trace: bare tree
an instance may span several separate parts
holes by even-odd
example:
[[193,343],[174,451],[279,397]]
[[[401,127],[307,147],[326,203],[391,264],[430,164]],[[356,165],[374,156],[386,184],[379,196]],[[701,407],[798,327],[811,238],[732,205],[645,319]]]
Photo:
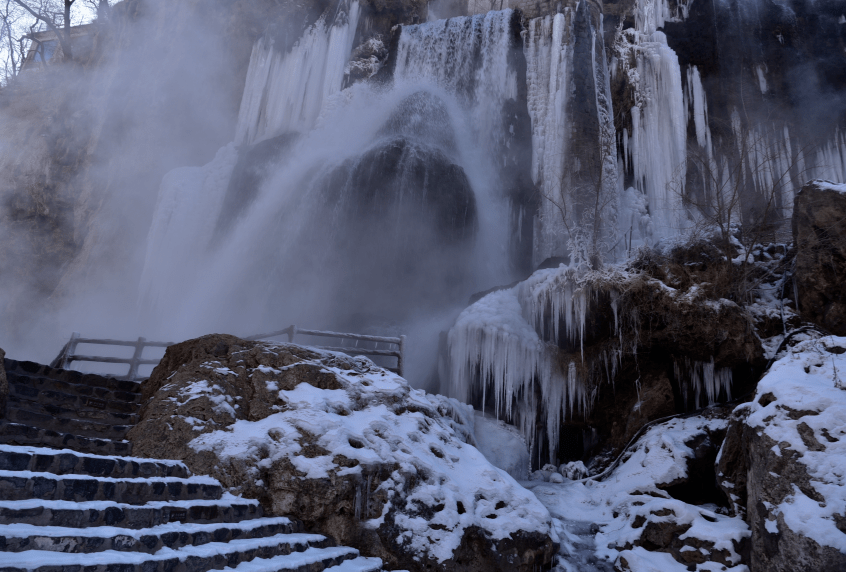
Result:
[[12,0],[38,21],[43,22],[56,36],[62,49],[64,60],[73,61],[73,54],[71,36],[71,9],[76,0],[26,0]]
[[557,185],[561,194],[556,196],[553,192],[539,190],[543,200],[549,202],[559,214],[569,252],[573,259],[586,261],[592,269],[599,269],[607,255],[616,247],[615,238],[616,195],[608,180],[609,172],[603,168],[602,150],[599,146],[591,147],[583,152],[569,154],[565,161],[565,166]]
[[809,148],[791,148],[771,133],[742,125],[737,121],[723,130],[730,142],[722,147],[722,153],[718,154],[710,147],[704,148],[693,142],[689,144],[685,164],[678,169],[679,175],[669,183],[671,190],[681,196],[682,201],[694,223],[693,236],[709,235],[720,251],[729,297],[740,303],[748,303],[761,278],[752,267],[754,246],[761,243],[767,235],[774,235],[787,226],[792,210],[792,198],[797,185],[802,183],[806,171],[803,158],[809,154]]

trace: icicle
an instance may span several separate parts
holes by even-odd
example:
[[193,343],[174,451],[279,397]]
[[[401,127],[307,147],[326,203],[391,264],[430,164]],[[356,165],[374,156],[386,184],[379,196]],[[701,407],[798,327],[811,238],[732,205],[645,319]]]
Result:
[[561,244],[566,243],[565,230],[560,210],[555,204],[564,205],[565,198],[562,187],[564,176],[564,162],[569,134],[569,118],[566,112],[567,101],[572,91],[573,26],[573,13],[568,7],[563,13],[531,20],[525,37],[524,52],[527,64],[527,98],[529,114],[532,121],[532,138],[533,142],[532,177],[547,200],[542,200],[538,208],[537,223],[535,234],[534,260],[536,264],[551,256],[562,254]]
[[677,233],[680,226],[679,216],[681,212],[683,185],[685,179],[686,139],[685,111],[683,105],[681,78],[677,55],[667,44],[665,34],[655,31],[649,42],[643,43],[637,53],[637,70],[640,80],[639,88],[641,105],[631,108],[632,124],[632,159],[636,187],[647,196],[654,231],[661,236],[671,236]]
[[323,17],[306,31],[288,53],[275,49],[273,40],[266,36],[258,40],[254,46],[249,67],[236,130],[236,142],[240,144],[256,142],[286,132],[308,130],[314,126],[324,102],[331,95],[341,90],[345,65],[350,55],[359,17],[359,5],[357,0],[353,0],[346,11],[340,11],[331,24]]

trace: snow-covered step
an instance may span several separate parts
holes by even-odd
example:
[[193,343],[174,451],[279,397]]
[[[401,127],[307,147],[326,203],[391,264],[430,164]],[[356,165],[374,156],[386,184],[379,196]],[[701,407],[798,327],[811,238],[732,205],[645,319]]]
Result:
[[[339,564],[343,561],[358,556],[357,550],[351,548],[331,547],[332,541],[323,535],[295,533],[291,534],[280,534],[264,538],[237,539],[226,542],[212,542],[198,546],[184,546],[177,549],[163,548],[152,554],[109,550],[89,553],[69,553],[39,550],[4,553],[2,568],[3,572],[22,572],[26,571],[47,572],[74,572],[84,567],[85,572],[168,572],[199,572],[211,569],[235,568],[240,564],[257,558],[270,559],[279,556],[305,552],[312,548],[326,550],[319,553],[311,552],[316,558],[308,565],[326,561],[326,567]],[[278,568],[275,570],[309,570],[300,564],[300,568]]]
[[[7,408],[11,411],[25,411],[41,415],[46,415],[61,419],[67,419],[89,421],[105,424],[130,426],[138,423],[137,405],[124,403],[121,407],[130,411],[122,411],[111,406],[115,402],[108,402],[54,392],[42,392],[34,399],[29,399],[21,396],[16,392],[10,392],[7,401]],[[11,387],[20,387],[19,383]]]
[[54,526],[80,528],[102,526],[116,526],[134,529],[147,528],[170,522],[185,522],[208,523],[234,522],[261,517],[263,513],[258,501],[246,499],[225,492],[219,500],[195,500],[164,502],[149,502],[143,505],[134,505],[109,501],[78,502],[59,500],[46,501],[36,499],[12,501],[0,500],[0,524],[30,524],[40,526]]
[[0,525],[0,538],[5,538],[4,552],[18,552],[26,550],[36,550],[74,553],[110,550],[153,553],[165,547],[173,549],[188,545],[198,546],[212,542],[227,542],[234,539],[259,538],[301,532],[301,524],[286,517],[265,517],[234,523],[216,523],[206,524],[174,522],[143,529],[132,529],[110,526],[101,526],[86,528],[74,528],[50,526],[37,526],[26,524],[12,524]]
[[41,472],[0,470],[0,498],[8,500],[23,500],[30,499],[74,501],[79,502],[103,500],[139,505],[151,501],[196,500],[194,499],[216,500],[221,497],[223,490],[219,482],[209,476],[196,476],[187,478],[169,477],[141,478],[124,478],[94,477],[83,475],[58,475],[51,473]]
[[87,383],[76,383],[64,380],[63,378],[32,376],[7,372],[7,378],[10,388],[10,392],[14,391],[23,397],[36,398],[40,392],[54,392],[86,399],[100,400],[106,403],[120,403],[137,407],[141,398],[138,387],[115,389]]
[[70,449],[53,449],[31,446],[20,446],[0,444],[0,470],[15,471],[29,471],[53,473],[60,475],[69,474],[77,474],[104,477],[123,478],[152,477],[190,477],[190,471],[182,462],[170,460],[159,460],[131,457],[121,457],[80,453]]
[[131,455],[131,445],[128,441],[89,437],[21,423],[16,423],[3,420],[0,424],[0,443],[16,445],[36,445],[63,449],[69,448],[82,453],[92,453],[102,455]]
[[270,558],[257,558],[241,563],[234,567],[227,567],[222,570],[226,572],[295,572],[312,572],[315,564],[320,563],[325,567],[323,571],[342,572],[368,572],[381,570],[381,560],[377,558],[363,558],[359,556],[357,550],[345,547],[331,547],[329,548],[310,548],[304,551]]
[[325,569],[324,572],[378,572],[382,570],[382,561],[378,558],[362,557],[360,556],[351,560],[347,560],[338,565]]

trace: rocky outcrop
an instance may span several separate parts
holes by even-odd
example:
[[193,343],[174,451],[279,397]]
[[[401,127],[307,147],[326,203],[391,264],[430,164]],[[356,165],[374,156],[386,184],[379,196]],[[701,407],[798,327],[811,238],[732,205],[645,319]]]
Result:
[[846,280],[846,185],[837,185],[816,179],[805,185],[795,197],[792,223],[794,244],[796,248],[796,266],[794,274],[796,282],[798,306],[802,316],[836,335],[846,335],[846,289],[842,288]]
[[776,363],[760,382],[753,401],[736,408],[718,459],[718,482],[731,501],[735,514],[744,515],[752,531],[750,565],[752,572],[824,571],[846,569],[846,489],[842,461],[846,451],[846,392],[842,388],[842,372],[846,371],[846,338],[829,337],[801,342]]
[[549,565],[554,549],[554,535],[547,510],[503,471],[494,468],[473,445],[473,414],[470,408],[455,401],[411,389],[403,379],[373,365],[369,360],[313,350],[294,345],[251,342],[224,335],[211,335],[172,346],[142,388],[145,403],[141,420],[129,434],[135,454],[181,459],[194,471],[213,475],[233,491],[258,500],[272,514],[296,516],[309,528],[359,548],[365,555],[380,556],[389,567],[413,570],[504,571],[533,570]]

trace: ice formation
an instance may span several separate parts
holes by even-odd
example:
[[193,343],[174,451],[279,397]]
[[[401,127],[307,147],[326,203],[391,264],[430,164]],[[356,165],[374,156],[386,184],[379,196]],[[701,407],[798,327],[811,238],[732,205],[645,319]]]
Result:
[[[610,77],[602,34],[597,34],[586,10],[565,8],[562,13],[530,20],[525,34],[524,53],[526,60],[527,103],[532,125],[533,157],[531,174],[543,197],[538,206],[535,227],[534,261],[535,265],[552,256],[560,256],[577,247],[580,226],[586,222],[579,214],[580,206],[594,198],[587,195],[610,196],[611,200],[601,199],[610,207],[602,214],[610,223],[604,231],[615,231],[617,172],[616,158],[617,154],[610,89]],[[577,39],[574,27],[579,17],[589,30],[588,36],[581,39],[591,44],[585,52],[591,60],[587,64],[590,69],[593,104],[598,137],[592,141],[574,143],[581,134],[572,117],[577,90],[574,81],[574,60]],[[600,180],[578,184],[573,180],[583,175],[591,167],[580,162],[598,157],[595,167]]]
[[253,143],[289,131],[307,131],[313,127],[327,98],[341,89],[346,65],[348,61],[359,18],[359,5],[357,0],[353,0],[347,6],[342,7],[330,23],[324,15],[306,31],[288,53],[281,51],[270,37],[264,36],[254,46],[251,58],[236,131],[235,141],[239,143]]
[[518,90],[516,69],[509,64],[509,51],[512,47],[511,21],[515,13],[511,10],[503,10],[470,17],[452,18],[418,25],[404,26],[397,49],[397,59],[394,75],[397,81],[434,84],[447,91],[456,94],[472,112],[472,126],[477,132],[477,139],[492,152],[503,140],[502,108],[506,100],[516,99]]
[[527,98],[529,113],[532,120],[532,177],[544,196],[550,198],[539,203],[538,209],[534,252],[535,264],[559,251],[565,232],[563,220],[554,202],[563,202],[564,157],[567,150],[569,127],[566,105],[572,93],[572,60],[573,56],[572,33],[573,12],[568,8],[562,13],[529,21],[524,48],[527,65]]
[[732,378],[731,368],[716,368],[712,357],[711,362],[702,362],[684,357],[681,364],[674,362],[674,374],[681,388],[682,398],[685,404],[692,403],[695,410],[705,406],[715,404],[720,398],[730,402],[732,398],[731,388]]
[[631,108],[632,132],[627,145],[627,161],[633,166],[635,187],[647,197],[655,232],[659,237],[671,236],[679,233],[685,175],[686,145],[686,113],[684,108],[680,66],[676,54],[667,44],[666,36],[661,32],[654,32],[647,41],[640,42],[635,52],[637,85],[637,104]]

